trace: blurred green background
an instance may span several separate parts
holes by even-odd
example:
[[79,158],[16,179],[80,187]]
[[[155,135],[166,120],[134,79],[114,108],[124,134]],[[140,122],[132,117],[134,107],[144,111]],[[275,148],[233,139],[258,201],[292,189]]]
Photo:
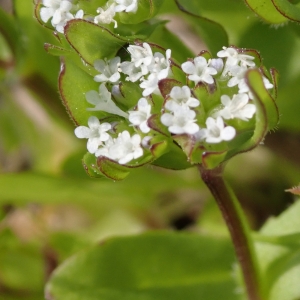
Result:
[[[129,235],[152,230],[182,231],[195,232],[203,237],[214,237],[229,245],[228,234],[219,212],[210,194],[202,182],[195,168],[182,171],[171,171],[148,165],[133,172],[124,182],[114,182],[104,179],[89,179],[80,163],[85,151],[85,142],[74,138],[74,127],[60,100],[57,85],[57,81],[60,65],[59,58],[45,53],[44,43],[57,43],[51,31],[40,25],[34,17],[32,0],[0,0],[0,22],[0,299],[11,300],[21,299],[28,300],[43,299],[44,285],[52,271],[64,260],[80,250],[112,236]],[[278,129],[268,135],[263,145],[252,152],[237,156],[228,163],[226,174],[244,208],[252,228],[258,231],[270,216],[277,216],[295,201],[294,197],[284,190],[300,183],[300,58],[299,24],[289,22],[278,26],[270,25],[257,16],[240,0],[212,1],[191,1],[187,3],[187,9],[221,24],[228,35],[229,45],[259,49],[267,68],[274,67],[279,70],[280,76],[278,103],[281,117]],[[158,17],[171,20],[166,27],[195,54],[208,47],[209,41],[213,36],[205,37],[206,31],[178,11],[173,1],[166,1]],[[165,46],[166,41],[160,31],[153,38]],[[233,251],[230,247],[228,269],[234,262]]]

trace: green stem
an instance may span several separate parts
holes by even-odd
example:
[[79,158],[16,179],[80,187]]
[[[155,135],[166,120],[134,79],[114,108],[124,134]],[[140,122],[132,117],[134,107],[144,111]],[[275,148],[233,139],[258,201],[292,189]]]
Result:
[[264,300],[262,293],[260,276],[257,261],[249,228],[245,219],[243,212],[239,203],[233,192],[223,179],[223,167],[221,166],[211,170],[206,169],[201,165],[199,165],[199,170],[202,178],[214,197],[221,211],[230,233],[233,242],[237,257],[241,267],[249,300]]

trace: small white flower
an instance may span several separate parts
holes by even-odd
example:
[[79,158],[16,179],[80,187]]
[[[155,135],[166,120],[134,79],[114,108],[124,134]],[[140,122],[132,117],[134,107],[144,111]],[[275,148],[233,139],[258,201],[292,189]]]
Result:
[[141,68],[141,66],[137,67],[135,66],[134,62],[125,61],[121,63],[119,69],[117,70],[129,76],[126,77],[127,82],[128,81],[135,82],[141,78],[143,76],[148,74],[148,68]]
[[115,144],[110,148],[110,152],[112,156],[116,157],[116,158],[120,164],[125,164],[129,162],[134,159],[136,159],[142,156],[143,154],[143,150],[141,146],[141,137],[137,134],[136,134],[131,137],[128,131],[124,131],[121,133],[119,133],[118,137]]
[[209,63],[204,57],[200,56],[199,56],[195,58],[194,58],[193,62],[189,61],[186,62],[181,65],[183,71],[187,74],[189,74],[188,78],[193,81],[197,84],[199,82],[205,82],[209,84],[215,83],[214,82],[214,78],[210,75],[215,75],[217,74],[217,70],[213,67],[209,67]]
[[43,22],[45,23],[51,18],[54,16],[55,12],[61,8],[61,6],[65,6],[67,4],[61,2],[67,2],[68,7],[69,5],[69,11],[72,7],[72,3],[70,1],[66,0],[63,1],[59,0],[43,0],[42,3],[44,7],[41,8],[40,12],[40,16]]
[[91,116],[88,120],[88,125],[89,127],[84,126],[80,126],[75,129],[75,135],[79,138],[87,138],[88,140],[87,145],[87,149],[91,154],[95,153],[98,148],[98,147],[103,144],[101,143],[107,141],[110,137],[107,131],[111,129],[111,124],[107,123],[104,123],[100,124],[99,120],[95,116]]
[[195,123],[196,121],[196,113],[187,106],[181,106],[177,104],[174,101],[173,106],[173,113],[164,113],[161,117],[161,123],[168,127],[168,129],[171,133],[178,134],[182,134],[186,133],[191,135],[196,133],[199,129],[199,126]]
[[133,125],[138,126],[143,133],[147,133],[151,130],[150,129],[147,124],[147,121],[151,115],[151,106],[145,98],[141,98],[138,102],[136,111],[129,111],[129,120]]
[[233,66],[229,68],[228,72],[229,76],[232,76],[229,80],[227,84],[228,87],[232,87],[241,83],[242,82],[244,82],[245,74],[248,69],[245,67],[237,66]]
[[127,48],[128,51],[131,55],[131,60],[135,65],[137,67],[141,66],[142,64],[146,66],[148,66],[152,63],[153,55],[152,50],[149,44],[147,43],[143,43],[143,46],[131,45]]
[[156,73],[151,73],[148,77],[147,79],[142,79],[140,86],[144,90],[142,94],[144,97],[148,96],[153,93],[155,94],[159,94],[160,92],[158,86],[158,82],[159,80]]
[[43,0],[43,5],[46,7],[42,7],[40,11],[40,14],[42,21],[46,23],[50,18],[52,18],[51,22],[52,26],[56,28],[57,31],[63,33],[64,31],[64,27],[67,21],[68,21],[75,18],[74,17],[70,11],[73,7],[72,3],[70,1],[66,0]]
[[113,83],[117,82],[120,78],[120,75],[118,69],[120,62],[120,57],[114,57],[113,59],[109,60],[102,60],[102,59],[94,61],[94,68],[102,74],[100,74],[95,76],[94,79],[97,82],[109,82]]
[[86,93],[85,96],[87,101],[96,106],[93,108],[89,108],[86,110],[93,111],[102,111],[128,118],[128,114],[123,111],[119,108],[116,105],[111,98],[111,94],[107,89],[105,85],[105,83],[102,83],[99,88],[99,94],[98,92],[93,90]]
[[227,141],[231,140],[235,137],[236,133],[236,130],[231,126],[225,126],[222,118],[220,116],[216,119],[209,117],[207,118],[206,123],[207,128],[203,129],[202,129],[205,139],[207,143],[218,143],[222,141]]
[[130,45],[127,49],[131,56],[131,60],[130,62],[126,61],[121,63],[120,66],[119,70],[125,74],[129,76],[125,79],[134,82],[141,78],[143,76],[148,74],[154,61],[152,51],[150,45],[146,43],[143,43],[143,47],[135,45]]
[[152,63],[148,68],[151,73],[157,73],[157,76],[159,80],[166,78],[167,78],[170,72],[170,63],[169,59],[171,58],[171,51],[172,50],[168,49],[166,51],[166,57],[161,53],[160,52],[156,52],[153,57],[152,62]]
[[227,66],[235,66],[239,64],[244,67],[253,67],[255,66],[254,57],[249,55],[239,53],[236,49],[231,47],[227,48],[228,47],[223,47],[223,50],[219,51],[217,54],[218,57],[222,57],[222,58],[226,57],[227,58],[226,63]]
[[103,142],[100,148],[99,148],[95,151],[95,155],[96,157],[103,156],[110,158],[111,158],[109,153],[110,149],[114,144],[114,140],[110,135],[109,138],[107,141]]
[[210,62],[209,66],[214,67],[212,68],[216,69],[216,70],[219,74],[222,70],[224,66],[224,63],[222,59],[221,58],[217,58],[217,59],[214,58],[210,60]]
[[115,13],[115,3],[113,3],[109,6],[108,6],[106,10],[100,7],[97,9],[97,13],[100,15],[95,16],[94,21],[95,24],[109,24],[113,22],[114,22],[114,28],[117,28],[117,23],[114,19]]
[[170,96],[170,100],[167,103],[171,101],[173,101],[180,105],[186,105],[190,107],[195,107],[199,106],[200,102],[195,98],[191,97],[191,91],[189,87],[187,86],[180,87],[178,86],[174,86],[171,91],[169,95]]
[[117,161],[121,164],[125,164],[129,162],[134,159],[140,158],[143,154],[143,150],[141,146],[141,138],[137,133],[131,137],[129,131],[124,131],[119,133],[118,137],[112,140],[108,140],[103,147],[97,150],[95,154],[97,156],[105,156],[113,160]]
[[116,0],[114,1],[118,4],[115,8],[115,11],[118,12],[122,12],[122,11],[135,13],[137,11],[138,5],[138,0]]
[[77,11],[74,17],[74,19],[83,19],[84,13],[85,12],[81,9],[82,10]]
[[266,89],[272,89],[274,87],[272,83],[270,83],[270,82],[267,78],[263,76],[263,82]]
[[249,99],[248,95],[243,93],[244,94],[241,94],[233,95],[232,99],[227,95],[222,95],[221,97],[221,101],[224,106],[224,108],[216,113],[216,116],[220,116],[224,118],[225,119],[230,119],[237,118],[242,120],[247,121],[252,118],[256,111],[256,106],[253,104],[248,104]]
[[151,148],[150,142],[152,138],[151,136],[146,136],[142,139],[141,146],[142,144],[143,148],[150,149],[150,146]]

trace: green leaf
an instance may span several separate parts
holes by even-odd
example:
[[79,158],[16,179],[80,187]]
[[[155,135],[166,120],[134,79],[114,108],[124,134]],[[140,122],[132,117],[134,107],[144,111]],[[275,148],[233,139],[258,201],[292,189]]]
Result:
[[149,127],[154,130],[168,137],[170,136],[170,133],[166,127],[161,122],[160,118],[160,114],[153,114],[148,120],[147,122]]
[[266,135],[268,131],[274,129],[278,125],[279,119],[279,114],[277,106],[274,100],[266,89],[263,82],[262,75],[259,69],[251,69],[247,71],[245,76],[246,82],[254,96],[254,101],[256,105],[256,115],[255,113],[256,123],[254,133],[250,139],[242,145],[228,152],[226,159],[228,159],[234,155],[243,152],[248,151],[256,147],[263,140]]
[[265,21],[272,24],[280,24],[286,22],[288,19],[282,14],[278,11],[272,2],[272,0],[263,0],[265,1],[257,0],[245,0],[245,1],[250,8],[259,16]]
[[96,116],[101,117],[105,116],[100,112],[94,112],[87,111],[87,107],[88,108],[92,106],[86,101],[85,97],[85,93],[91,90],[98,90],[99,84],[94,81],[93,77],[77,66],[74,62],[67,58],[62,61],[60,76],[59,74],[59,88],[61,97],[64,105],[71,118],[76,125],[87,125],[88,118],[93,115]]
[[113,33],[106,28],[84,20],[76,19],[68,22],[65,28],[65,35],[67,39],[70,44],[79,54],[84,61],[92,66],[96,59],[110,58],[114,57],[120,48],[121,48],[131,40],[123,38]]
[[165,26],[160,26],[160,28],[159,28],[153,32],[153,34],[149,37],[148,41],[152,43],[155,43],[166,49],[170,49],[173,51],[171,56],[182,63],[185,62],[188,57],[193,57],[194,55],[190,49],[174,34],[168,30]]
[[137,12],[133,13],[132,12],[126,13],[128,12],[122,12],[118,14],[118,16],[121,22],[127,24],[136,24],[152,18],[156,15],[160,7],[163,3],[165,1],[161,0],[139,0],[138,3],[138,8]]
[[104,175],[102,173],[99,169],[97,165],[97,159],[95,155],[88,152],[88,153],[85,154],[82,160],[82,162],[84,169],[88,175],[92,178],[103,178]]
[[290,1],[286,0],[272,0],[273,3],[277,10],[285,17],[291,20],[295,21],[300,22],[300,10],[299,6],[292,4]]
[[[159,198],[162,193],[172,191],[172,193],[183,189],[192,190],[199,194],[199,190],[203,185],[197,178],[197,172],[195,169],[173,172],[169,172],[163,171],[157,168],[148,167],[135,169],[126,180],[116,183],[110,180],[92,179],[87,176],[83,177],[66,175],[56,176],[49,174],[30,172],[21,172],[17,174],[13,174],[9,173],[0,175],[0,205],[2,206],[8,203],[15,205],[26,205],[27,203],[48,204],[68,204],[77,205],[87,210],[98,219],[109,210],[121,209],[130,206],[134,206],[139,208],[152,207],[154,201]],[[77,160],[78,168],[82,168],[80,158]]]
[[213,169],[219,165],[225,160],[227,154],[228,153],[224,151],[222,152],[214,152],[210,151],[208,152],[204,152],[202,156],[202,162],[205,168],[208,169]]
[[199,34],[203,39],[211,53],[214,55],[224,46],[228,45],[228,37],[226,32],[224,28],[220,24],[216,22],[201,16],[194,13],[195,10],[190,10],[190,6],[188,9],[185,8],[191,4],[186,1],[180,0],[175,0],[180,10],[186,13],[191,17],[189,19],[192,23],[194,28]]
[[142,90],[139,86],[139,84],[135,82],[128,81],[124,81],[119,84],[119,88],[120,94],[114,94],[113,92],[113,96],[117,103],[122,107],[124,107],[124,110],[127,111],[137,105],[139,99],[141,98]]
[[46,294],[49,300],[99,300],[103,299],[150,300],[182,299],[191,300],[198,298],[217,300],[221,298],[233,300],[239,298],[234,291],[234,285],[231,275],[231,267],[233,260],[233,250],[227,240],[190,234],[177,234],[166,232],[157,232],[135,236],[109,239],[102,244],[97,245],[70,258],[56,270],[46,287]]
[[55,56],[61,56],[65,55],[66,56],[72,53],[70,50],[47,43],[46,44],[45,42],[44,47],[47,53],[52,55]]
[[100,7],[105,7],[106,3],[107,5],[107,0],[82,0],[84,1],[79,1],[78,6],[79,4],[79,8],[83,10],[85,13],[90,14],[92,15],[96,13],[96,10]]
[[261,268],[263,272],[263,276],[267,279],[267,287],[269,295],[269,300],[294,300],[300,298],[300,288],[299,284],[300,268],[300,252],[299,248],[300,238],[299,234],[300,222],[299,213],[300,215],[300,202],[298,201],[278,217],[270,219],[263,227],[260,232],[262,236],[257,237],[256,247]]
[[[158,166],[169,169],[176,170],[181,170],[186,169],[192,167],[191,163],[188,160],[187,156],[179,146],[173,142],[169,142],[167,150],[169,151],[165,154],[164,154],[154,161],[152,164]],[[155,153],[155,149],[153,149],[154,155]]]
[[123,165],[118,164],[118,163],[107,158],[102,156],[99,156],[97,160],[97,165],[101,173],[106,176],[106,177],[115,181],[119,181],[125,179],[130,173],[130,169],[127,167]]
[[[251,91],[254,95],[255,100],[257,108],[256,117],[256,127],[266,127],[267,130],[271,130],[275,128],[278,124],[279,120],[279,114],[277,106],[274,99],[269,94],[265,87],[262,79],[262,75],[258,69],[249,70],[246,74],[246,81]],[[256,135],[256,132],[253,134]]]

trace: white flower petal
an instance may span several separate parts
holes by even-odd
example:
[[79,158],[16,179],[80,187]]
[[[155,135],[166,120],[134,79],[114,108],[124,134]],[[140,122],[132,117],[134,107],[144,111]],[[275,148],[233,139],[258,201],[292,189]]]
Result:
[[231,126],[228,126],[226,127],[222,130],[220,135],[221,139],[225,141],[229,141],[233,139],[234,138],[236,134],[236,130]]
[[47,8],[43,7],[44,8],[41,8],[40,12],[40,16],[43,22],[46,23],[53,15],[55,11],[55,10],[51,8]]
[[109,79],[110,82],[113,83],[117,82],[120,78],[120,74],[117,72],[113,74]]
[[94,116],[91,116],[88,120],[88,126],[91,128],[96,128],[100,126],[100,123],[98,118]]
[[188,61],[184,63],[181,66],[182,70],[187,74],[191,74],[195,73],[196,69],[194,64],[192,62]]
[[90,104],[97,105],[100,100],[99,93],[96,93],[98,92],[93,90],[91,91],[86,92],[85,97],[88,103],[89,102]]
[[74,132],[77,138],[88,138],[90,134],[90,128],[89,128],[85,126],[80,126],[76,128]]
[[99,144],[97,139],[89,139],[87,143],[87,150],[92,154],[94,154],[98,148],[99,146]]

